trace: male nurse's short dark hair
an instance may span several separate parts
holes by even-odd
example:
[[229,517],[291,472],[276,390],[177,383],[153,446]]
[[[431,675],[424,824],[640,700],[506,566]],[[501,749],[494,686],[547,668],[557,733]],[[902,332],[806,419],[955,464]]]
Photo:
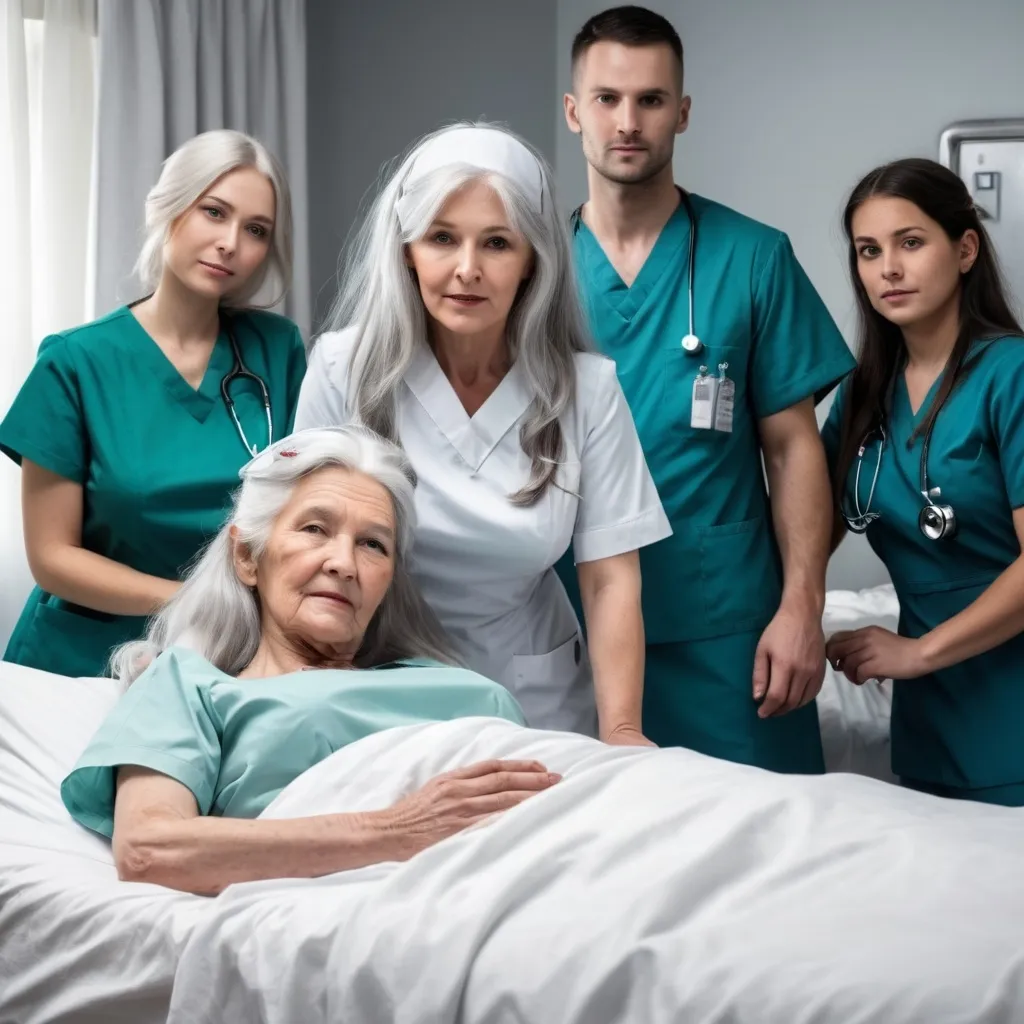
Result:
[[668,45],[676,56],[682,74],[683,62],[683,46],[678,33],[666,18],[643,7],[630,5],[611,8],[593,16],[586,22],[574,38],[571,54],[573,74],[579,60],[590,47],[600,42],[613,42],[628,46]]

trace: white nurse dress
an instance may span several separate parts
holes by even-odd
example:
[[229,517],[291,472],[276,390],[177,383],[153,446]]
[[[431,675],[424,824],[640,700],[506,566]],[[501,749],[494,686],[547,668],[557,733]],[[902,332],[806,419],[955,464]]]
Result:
[[[479,410],[470,418],[430,349],[423,344],[400,384],[396,422],[398,437],[418,476],[415,501],[418,522],[409,567],[425,598],[472,669],[504,685],[518,700],[530,726],[596,735],[597,719],[591,672],[575,613],[553,566],[572,544],[576,563],[618,555],[656,542],[672,534],[611,361],[594,353],[575,356],[577,393],[574,408],[563,415],[564,459],[553,485],[533,507],[513,506],[508,497],[526,484],[532,467],[519,442],[519,428],[533,397],[516,363]],[[320,335],[313,349],[299,399],[295,430],[350,423],[350,362],[356,339],[356,328]]]

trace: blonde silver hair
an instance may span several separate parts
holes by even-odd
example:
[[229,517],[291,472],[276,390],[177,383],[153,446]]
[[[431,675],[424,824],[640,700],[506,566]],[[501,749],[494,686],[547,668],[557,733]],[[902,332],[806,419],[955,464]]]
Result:
[[[236,291],[224,296],[222,305],[241,308],[269,308],[279,302],[291,285],[293,261],[293,227],[290,190],[283,168],[263,144],[253,137],[237,131],[224,129],[205,132],[190,139],[167,157],[157,182],[147,195],[145,207],[145,239],[134,270],[147,293],[155,289],[163,272],[163,251],[175,221],[185,213],[225,175],[241,168],[254,168],[268,178],[275,195],[275,218],[267,257],[251,277]],[[252,300],[268,282],[274,299],[257,304]]]

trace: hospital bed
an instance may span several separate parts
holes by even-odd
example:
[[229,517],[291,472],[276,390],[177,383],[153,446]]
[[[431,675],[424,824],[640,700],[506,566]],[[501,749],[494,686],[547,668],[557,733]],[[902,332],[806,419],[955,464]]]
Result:
[[[0,1024],[195,1024],[355,1022],[598,1024],[615,1022],[735,1024],[1018,1022],[1024,1019],[1024,885],[1024,812],[942,801],[866,777],[882,767],[888,691],[826,683],[821,720],[833,774],[815,778],[782,777],[687,752],[600,747],[579,737],[518,729],[498,720],[466,720],[390,730],[341,750],[296,780],[266,810],[269,817],[382,807],[442,770],[487,757],[537,757],[565,777],[555,788],[400,865],[385,864],[315,880],[282,880],[232,886],[214,900],[117,880],[108,845],[76,826],[64,811],[56,788],[118,694],[110,681],[65,679],[5,664],[0,667]],[[827,629],[893,622],[894,600],[883,590],[829,595]]]

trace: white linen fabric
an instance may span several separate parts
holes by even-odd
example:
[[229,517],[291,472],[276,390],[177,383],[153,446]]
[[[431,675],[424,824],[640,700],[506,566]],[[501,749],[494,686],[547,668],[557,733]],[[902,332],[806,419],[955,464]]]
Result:
[[585,737],[529,730],[480,719],[391,730],[338,752],[297,780],[265,813],[277,817],[383,807],[443,771],[489,757],[536,758],[565,776],[553,789],[402,864],[384,864],[314,880],[275,881],[230,887],[195,927],[177,971],[168,1024],[319,1021],[599,1024],[606,1022],[800,1024],[824,1021],[931,1024],[1016,1022],[1024,1018],[1023,886],[1024,814],[1012,809],[945,801],[853,775],[785,777],[683,751],[611,748]]
[[[853,772],[890,782],[897,781],[891,769],[890,723],[892,700],[892,680],[856,686],[827,664],[824,683],[817,704],[826,768],[829,772]],[[856,630],[873,624],[896,632],[899,616],[899,605],[892,584],[857,591],[834,590],[827,593],[823,622],[826,638],[841,630]]]
[[159,1024],[165,1020],[177,958],[199,914],[209,901],[159,886],[119,882],[108,842],[78,826],[68,814],[58,794],[60,784],[119,695],[120,687],[110,679],[71,679],[0,662],[0,1021],[21,1024]]

